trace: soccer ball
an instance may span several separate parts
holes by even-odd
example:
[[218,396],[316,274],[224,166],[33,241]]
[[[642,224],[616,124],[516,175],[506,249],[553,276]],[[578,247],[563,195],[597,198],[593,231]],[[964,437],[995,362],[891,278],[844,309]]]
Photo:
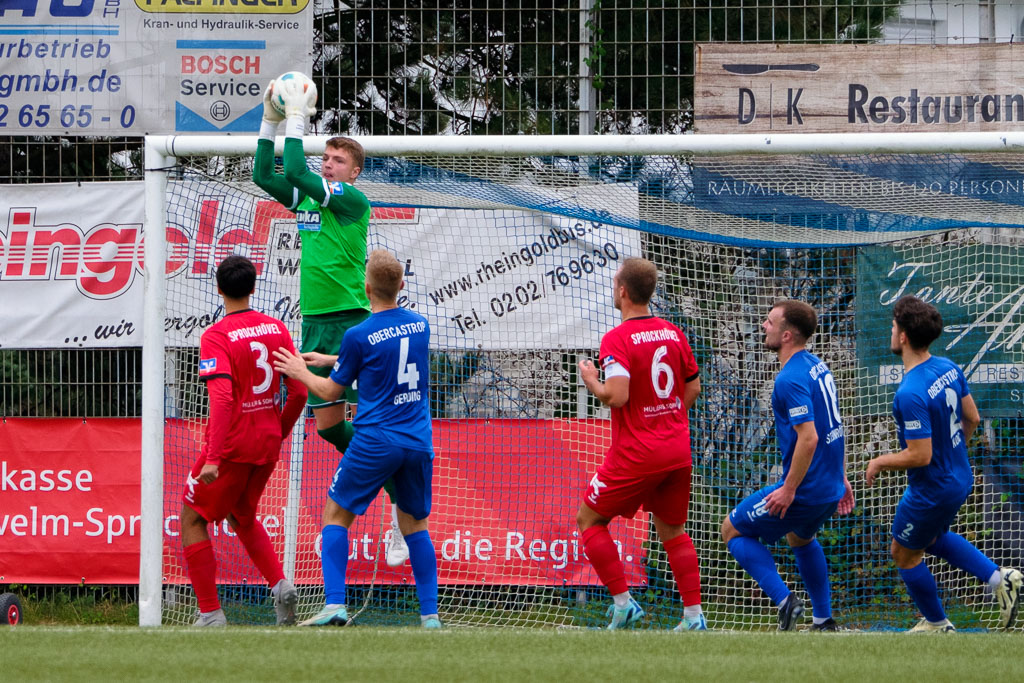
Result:
[[303,91],[308,92],[310,88],[316,89],[311,79],[306,75],[300,72],[294,71],[290,71],[281,75],[274,80],[271,90],[271,95],[270,99],[271,105],[280,115],[285,116],[285,104],[281,96],[276,92],[278,83],[283,81],[295,79],[299,81],[303,84]]

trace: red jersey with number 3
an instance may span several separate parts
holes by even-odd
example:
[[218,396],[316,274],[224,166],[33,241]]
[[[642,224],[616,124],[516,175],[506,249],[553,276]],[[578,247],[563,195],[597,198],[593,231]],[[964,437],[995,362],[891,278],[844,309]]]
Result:
[[[245,310],[229,314],[205,331],[200,340],[199,378],[209,383],[211,402],[223,398],[214,391],[210,379],[227,378],[231,383],[231,397],[230,412],[211,410],[211,418],[207,425],[202,454],[206,462],[217,464],[222,460],[260,465],[277,461],[282,443],[282,427],[281,375],[273,369],[273,351],[282,347],[294,353],[295,348],[289,333],[279,320],[253,310]],[[231,419],[216,418],[218,414]]]
[[602,339],[600,354],[605,380],[623,375],[629,378],[629,399],[623,406],[611,409],[612,425],[612,445],[604,466],[639,475],[651,474],[691,465],[692,461],[687,410],[683,403],[684,384],[697,378],[698,367],[686,337],[675,325],[654,316],[628,319],[607,333]]

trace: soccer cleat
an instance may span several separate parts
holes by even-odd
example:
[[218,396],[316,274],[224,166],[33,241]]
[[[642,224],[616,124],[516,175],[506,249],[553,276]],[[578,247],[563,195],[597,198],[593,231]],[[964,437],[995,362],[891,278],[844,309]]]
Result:
[[994,592],[999,604],[1000,612],[999,627],[1005,629],[1012,627],[1017,615],[1024,576],[1020,571],[1010,568],[1000,568],[1000,583]]
[[442,629],[442,624],[437,615],[428,615],[430,616],[421,617],[421,626],[426,629]]
[[707,629],[706,620],[704,614],[700,614],[695,617],[684,617],[678,625],[672,630],[677,632],[694,631],[706,631]]
[[200,613],[198,618],[193,625],[195,627],[225,627],[227,624],[226,617],[222,609],[218,609],[214,611],[206,613]]
[[631,597],[628,603],[625,607],[619,608],[614,605],[610,606],[606,614],[611,617],[611,621],[606,629],[610,630],[623,629],[632,626],[644,616],[643,610],[637,602]]
[[839,627],[836,621],[832,618],[828,618],[827,620],[821,623],[813,623],[809,629],[810,631],[827,632],[835,632],[839,631]]
[[921,619],[913,628],[909,629],[908,633],[941,633],[956,632],[954,625],[946,618],[942,622],[934,623],[930,622],[926,619]]
[[282,579],[276,586],[277,592],[274,598],[274,605],[276,616],[276,623],[278,626],[287,625],[294,625],[296,621],[297,590],[291,582],[286,579]]
[[345,626],[348,621],[347,608],[343,605],[328,605],[323,608],[314,616],[298,624],[300,626]]
[[401,532],[397,525],[393,523],[391,530],[391,536],[386,549],[386,563],[391,567],[398,567],[405,563],[409,558],[409,549]]
[[789,597],[779,609],[778,614],[779,631],[794,631],[805,610],[804,602],[794,594],[791,593]]

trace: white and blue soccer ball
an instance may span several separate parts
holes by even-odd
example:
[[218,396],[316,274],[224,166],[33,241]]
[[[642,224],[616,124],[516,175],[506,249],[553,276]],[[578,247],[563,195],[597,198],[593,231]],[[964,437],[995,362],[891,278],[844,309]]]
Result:
[[281,75],[274,80],[274,84],[272,88],[270,101],[272,106],[277,112],[283,116],[285,115],[285,104],[282,97],[277,91],[277,83],[289,80],[297,80],[303,84],[303,92],[308,92],[310,89],[315,87],[311,78],[305,74],[295,71],[290,71]]

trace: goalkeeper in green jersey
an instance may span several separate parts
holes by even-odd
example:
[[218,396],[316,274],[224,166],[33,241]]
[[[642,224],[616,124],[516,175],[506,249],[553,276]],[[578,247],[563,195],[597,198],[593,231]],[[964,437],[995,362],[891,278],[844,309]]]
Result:
[[[303,354],[318,353],[337,356],[346,331],[366,319],[371,311],[365,288],[365,267],[371,206],[366,196],[352,185],[361,172],[365,158],[363,147],[350,137],[335,137],[327,140],[320,175],[307,169],[302,139],[310,117],[315,113],[316,89],[310,86],[306,91],[298,80],[282,80],[277,82],[277,92],[285,103],[283,116],[270,103],[272,83],[264,90],[264,110],[255,159],[253,181],[295,215],[301,243],[300,278],[300,306],[302,315],[301,348]],[[354,432],[348,409],[350,403],[354,415],[358,398],[356,391],[350,387],[338,401],[327,402],[310,393],[309,402],[314,414],[318,433],[341,452],[345,451]],[[392,529],[387,551],[387,561],[390,566],[400,566],[408,557],[408,549],[398,528],[391,486],[389,481],[385,487],[392,496]],[[285,125],[283,176],[274,171],[274,138],[282,120]],[[321,376],[328,376],[331,367],[310,369]]]

